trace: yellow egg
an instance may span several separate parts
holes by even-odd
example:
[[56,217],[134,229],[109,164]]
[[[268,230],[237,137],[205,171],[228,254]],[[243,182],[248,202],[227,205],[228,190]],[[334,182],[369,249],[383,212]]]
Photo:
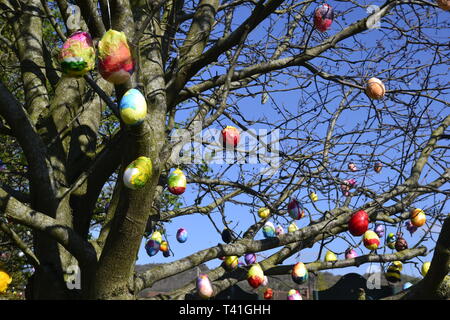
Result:
[[268,217],[270,213],[270,210],[267,208],[261,208],[258,210],[258,214],[261,219],[264,219]]
[[424,278],[428,272],[429,268],[430,268],[431,262],[427,262],[423,263],[421,270],[421,273]]
[[12,282],[12,278],[9,274],[2,270],[0,270],[0,293],[2,293],[6,292],[7,289],[9,284]]
[[291,233],[292,233],[298,230],[299,229],[297,225],[293,222],[288,226],[288,232]]
[[312,192],[311,192],[309,196],[312,201],[314,202],[318,200],[318,197],[316,193]]
[[326,262],[330,262],[337,261],[337,257],[334,253],[329,250],[328,250],[325,256],[325,260]]

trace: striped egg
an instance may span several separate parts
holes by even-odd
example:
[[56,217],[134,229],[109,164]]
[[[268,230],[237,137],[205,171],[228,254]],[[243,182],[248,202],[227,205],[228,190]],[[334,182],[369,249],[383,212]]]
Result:
[[378,236],[374,231],[370,230],[369,230],[365,232],[363,238],[363,242],[365,247],[370,250],[376,250],[378,247],[380,243],[379,237]]
[[264,282],[264,273],[262,269],[259,264],[254,264],[249,270],[247,276],[247,280],[250,286],[256,289],[257,288]]

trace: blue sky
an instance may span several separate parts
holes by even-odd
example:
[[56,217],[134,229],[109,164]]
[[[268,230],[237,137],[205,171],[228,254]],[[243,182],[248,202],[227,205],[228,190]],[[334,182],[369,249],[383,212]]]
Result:
[[[171,262],[223,242],[208,218],[199,214],[179,217],[165,225],[169,242],[175,255],[165,259],[161,253],[149,258],[144,250],[145,240],[144,238],[139,253],[138,264]],[[282,116],[274,111],[271,99],[265,104],[261,104],[261,95],[251,97],[228,102],[236,104],[245,119],[256,120],[261,117],[265,117],[273,123],[282,120]],[[272,99],[293,113],[301,114],[306,107],[301,100],[309,92],[319,99],[313,85],[303,91],[295,90],[270,94]],[[227,204],[225,208],[227,221],[233,221],[232,226],[238,223],[235,231],[240,232],[245,231],[254,221],[258,207],[253,208],[253,213],[249,207]],[[348,128],[364,124],[368,116],[375,113],[373,106],[347,109],[339,120],[339,124]],[[344,173],[340,178],[356,178],[359,183],[377,183],[394,176],[395,172],[385,167],[380,175],[361,170],[356,173]],[[327,34],[332,35],[368,14],[362,9],[358,7],[345,17],[345,21],[340,17],[336,18]],[[380,29],[373,29],[355,37],[360,41],[371,45],[377,40],[383,41],[383,37],[389,36],[389,31],[383,29],[383,20]],[[317,259],[319,243],[312,248],[303,250],[300,255],[296,255],[286,260],[285,265],[299,261],[310,262]],[[335,67],[331,72],[357,77],[359,70],[352,70],[352,65],[344,64]],[[308,189],[301,189],[294,195],[311,212],[316,212],[308,199]],[[179,199],[186,205],[192,204],[197,194],[189,184],[187,190]],[[330,271],[336,274],[345,274],[350,272],[365,273],[370,264],[360,266]],[[337,239],[327,246],[327,248],[342,254],[348,246],[342,239]],[[424,233],[423,227],[412,236],[404,229],[404,236],[411,248]],[[286,82],[278,85],[271,89],[294,87],[298,85],[290,76],[282,75],[278,79]],[[331,93],[334,98],[327,102],[329,109],[335,111],[342,96],[341,91]],[[188,230],[188,241],[182,244],[175,240],[176,231],[182,227]],[[319,200],[316,204],[321,211],[333,208],[333,204],[323,199],[326,197],[318,192]],[[341,1],[329,1],[338,14],[349,8],[349,4]],[[388,98],[376,104],[377,109],[396,108],[396,103]],[[364,59],[368,53],[372,59],[383,52],[372,51],[353,54],[352,59]],[[402,273],[419,276],[419,272],[413,264],[406,264]],[[267,25],[263,24],[250,35],[252,39],[265,38],[263,30]],[[328,124],[324,122],[313,129],[319,137],[323,137]],[[220,214],[215,210],[211,216],[219,228],[223,227]],[[352,104],[369,104],[369,99],[362,93]],[[182,122],[189,116],[190,110],[177,113],[177,121]],[[276,249],[257,253],[259,261],[280,249]],[[367,65],[367,73],[383,69],[384,65],[373,65]],[[244,10],[235,17],[236,24],[249,14]],[[411,79],[410,89],[420,87],[420,79]],[[205,264],[211,268],[217,267],[222,262],[216,259]],[[231,180],[236,179],[237,169],[233,168],[226,177]],[[312,111],[302,116],[305,119],[322,116]],[[446,18],[446,13],[437,11],[439,14],[436,18],[438,24]],[[356,251],[360,255],[370,253],[362,244]],[[299,227],[306,226],[309,222],[306,217],[296,222]],[[382,120],[386,124],[393,123],[387,112]],[[363,203],[363,199],[354,199],[351,204],[356,207]],[[210,165],[214,172],[220,172],[223,167],[219,165]],[[222,116],[219,121],[223,126],[232,124]],[[279,219],[286,231],[289,222],[282,218]],[[426,55],[419,57],[423,62],[430,61],[432,57]],[[243,167],[259,170],[259,165],[252,164]],[[382,1],[366,1],[367,4],[382,5]],[[308,72],[304,69],[290,68],[291,72]],[[319,66],[323,58],[317,58],[311,62]],[[351,237],[349,233],[345,233],[347,238],[358,242],[360,238]],[[356,158],[347,160],[354,160],[361,168],[365,165]],[[419,204],[424,208],[431,206],[430,201]],[[423,261],[431,261],[431,255],[419,258]],[[376,75],[381,78],[394,75],[386,73]],[[396,232],[396,228],[390,226],[385,232]],[[210,203],[211,198],[206,197],[202,205]],[[255,239],[264,239],[261,230]],[[220,127],[216,122],[212,127],[220,131]],[[346,167],[347,162],[332,165]],[[350,45],[353,39],[349,38],[344,43]],[[387,90],[391,90],[393,85],[386,83]],[[281,25],[281,24],[272,29],[275,34]],[[311,12],[316,8],[315,3],[307,12]],[[247,196],[241,196],[236,199],[248,200]],[[339,192],[340,202],[345,199]],[[444,40],[444,35],[434,35],[438,37]],[[219,74],[223,73],[224,69],[217,69]],[[440,66],[435,72],[444,71]],[[265,127],[256,124],[255,129]],[[365,139],[372,139],[373,135],[368,135]],[[385,249],[381,248],[377,253],[383,253]],[[430,106],[430,112],[437,110]],[[302,136],[303,132],[297,132],[298,136]],[[369,228],[373,229],[374,225],[370,223]],[[386,248],[386,252],[393,251]],[[275,225],[279,224],[272,219]],[[321,259],[325,256],[324,250]],[[385,238],[381,238],[383,244]]]

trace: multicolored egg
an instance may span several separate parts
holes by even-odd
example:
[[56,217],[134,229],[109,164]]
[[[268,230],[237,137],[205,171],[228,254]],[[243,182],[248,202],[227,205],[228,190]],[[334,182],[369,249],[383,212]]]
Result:
[[12,277],[5,271],[4,270],[0,270],[0,293],[5,293],[9,285],[12,281]]
[[156,255],[160,250],[160,243],[157,241],[151,239],[151,240],[148,241],[145,246],[145,249],[147,253],[150,257]]
[[250,286],[254,288],[257,288],[263,283],[264,279],[264,274],[262,269],[259,264],[255,264],[250,267],[250,268],[247,275],[247,280]]
[[365,232],[363,238],[363,242],[365,247],[370,250],[376,250],[378,247],[380,243],[380,240],[378,236],[374,231],[370,230],[369,230]]
[[125,83],[129,80],[134,70],[134,63],[125,33],[109,29],[103,36],[98,45],[99,53],[99,72],[104,79],[116,85]]
[[398,237],[396,242],[395,243],[395,249],[399,252],[408,249],[408,245],[406,240],[402,237]]
[[119,105],[120,115],[123,122],[128,125],[137,125],[143,122],[146,116],[147,112],[147,104],[145,98],[139,90],[133,88],[128,90],[122,97]]
[[168,189],[172,194],[176,195],[180,195],[184,193],[186,189],[186,178],[182,170],[178,169],[176,169],[169,175],[168,180]]
[[95,65],[95,52],[91,36],[86,32],[79,31],[74,33],[69,37],[67,39],[63,45],[59,58],[60,63],[63,73],[70,76],[83,76],[89,71],[94,69]]
[[264,237],[267,238],[275,237],[276,235],[275,228],[272,222],[268,221],[264,224],[264,225],[262,229]]
[[232,240],[232,232],[228,229],[226,228],[222,231],[221,236],[222,240],[226,243],[230,243]]
[[352,248],[348,248],[345,252],[345,258],[348,259],[352,259],[357,257],[358,256],[357,252],[353,249]]
[[314,24],[315,28],[319,30],[320,32],[324,32],[328,30],[331,26],[334,19],[334,13],[333,9],[330,5],[326,4],[323,4],[316,8],[316,9],[314,13]]
[[284,234],[285,233],[284,228],[280,225],[277,226],[275,231],[277,236],[280,235]]
[[311,192],[309,196],[309,198],[312,199],[310,200],[314,202],[318,201],[318,197],[316,193],[312,192]]
[[273,290],[271,288],[267,288],[264,292],[263,297],[264,295],[264,299],[269,300],[273,298]]
[[249,253],[244,256],[245,263],[248,265],[254,264],[256,261],[256,254],[252,253]]
[[133,190],[141,189],[146,183],[152,175],[152,163],[150,158],[145,157],[141,156],[129,164],[126,168],[123,175],[123,180],[126,187]]
[[375,227],[374,232],[375,230],[375,232],[378,236],[378,237],[382,238],[384,236],[385,232],[384,226],[381,224],[376,224]]
[[270,210],[267,208],[261,208],[259,209],[258,210],[258,216],[262,219],[263,219],[267,218],[270,214]]
[[288,212],[291,218],[297,220],[301,219],[304,215],[305,213],[304,211],[301,207],[298,201],[294,199],[292,199],[288,205]]
[[164,252],[169,251],[169,249],[168,242],[166,241],[162,241],[160,245],[160,251]]
[[411,222],[414,226],[419,227],[423,226],[425,224],[426,220],[426,215],[422,209],[420,209],[416,208],[416,209],[411,210],[410,215]]
[[428,272],[429,268],[430,268],[431,262],[427,262],[423,263],[423,264],[421,268],[421,273],[424,278]]
[[232,126],[225,126],[227,127],[223,129],[221,133],[220,139],[221,143],[226,147],[224,148],[231,148],[229,147],[235,148],[239,144],[240,138],[240,134],[237,128],[236,128]]
[[386,239],[386,243],[389,248],[393,249],[395,248],[395,244],[397,240],[397,238],[395,234],[393,233],[389,233]]
[[188,233],[186,229],[182,228],[178,229],[176,236],[177,241],[181,243],[183,243],[187,241]]
[[363,210],[359,210],[352,215],[348,223],[348,229],[350,233],[354,236],[360,236],[364,234],[368,229],[369,219],[368,213],[367,212]]
[[408,230],[411,236],[417,231],[418,227],[414,226],[411,221],[407,221],[405,222],[405,226],[407,230],[407,232]]
[[449,11],[450,9],[450,0],[437,0],[437,5],[442,9],[446,11]]
[[377,78],[373,77],[368,80],[366,88],[366,93],[368,97],[375,100],[379,100],[383,98],[385,94],[385,87],[382,81]]
[[292,222],[288,227],[288,232],[291,233],[295,232],[295,231],[299,230],[298,226],[294,223],[296,222]]
[[390,282],[395,283],[401,281],[401,277],[402,263],[399,261],[395,261],[389,266],[385,274],[386,280]]
[[298,290],[292,289],[288,292],[287,299],[288,300],[302,300],[302,298]]
[[204,299],[209,299],[213,294],[213,288],[208,276],[205,274],[200,274],[197,278],[196,284],[197,292],[200,297]]
[[262,286],[267,286],[268,284],[268,277],[266,276],[264,276],[264,280],[263,281]]
[[306,282],[308,279],[308,271],[306,267],[303,262],[299,262],[295,264],[292,270],[291,275],[293,281],[298,284],[302,284]]
[[325,256],[325,262],[332,262],[337,261],[337,256],[332,251],[328,250]]
[[224,265],[227,270],[231,270],[235,269],[238,265],[238,257],[236,256],[227,256],[224,261]]
[[376,173],[380,173],[382,169],[382,163],[380,162],[376,162],[374,166],[374,170]]
[[348,169],[353,172],[356,172],[358,170],[356,165],[352,162],[351,161],[348,165]]

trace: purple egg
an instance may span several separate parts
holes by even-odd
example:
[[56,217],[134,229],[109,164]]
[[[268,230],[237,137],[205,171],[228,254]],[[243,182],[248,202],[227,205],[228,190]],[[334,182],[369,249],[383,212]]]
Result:
[[160,248],[160,243],[157,241],[151,239],[151,240],[148,241],[145,246],[145,249],[147,253],[150,257],[155,255],[159,252]]
[[250,265],[255,263],[256,261],[256,255],[254,253],[250,253],[245,255],[245,261],[247,265]]
[[384,236],[385,232],[384,227],[382,224],[376,224],[374,231],[375,231],[375,232],[380,238]]

